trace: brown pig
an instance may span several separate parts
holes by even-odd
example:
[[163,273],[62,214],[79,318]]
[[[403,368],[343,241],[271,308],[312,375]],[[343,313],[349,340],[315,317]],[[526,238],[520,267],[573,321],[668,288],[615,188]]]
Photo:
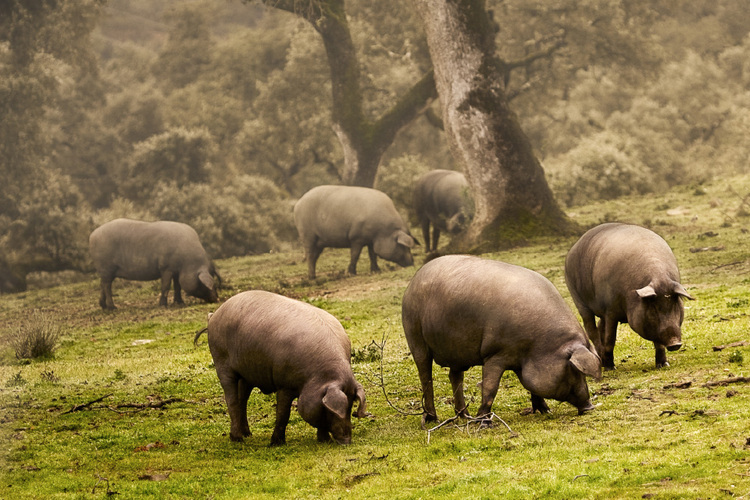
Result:
[[432,362],[450,368],[449,377],[452,385],[455,410],[458,415],[468,416],[463,391],[464,372],[472,366],[482,365],[482,400],[477,415],[481,417],[490,414],[502,374],[507,370],[514,371],[525,388],[530,391],[533,409],[545,413],[550,411],[544,398],[570,402],[581,413],[593,409],[585,376],[600,377],[600,361],[578,321],[553,284],[536,272],[511,264],[470,256],[448,255],[428,262],[415,275],[404,294],[402,306],[402,320],[407,341],[418,370],[423,392],[423,422],[437,420],[433,393]]
[[256,290],[237,294],[221,305],[208,321],[208,342],[218,377],[224,392],[230,418],[230,440],[239,441],[251,434],[247,418],[247,402],[252,389],[256,387],[265,394],[276,393],[277,400],[275,425],[270,445],[285,444],[285,432],[294,399],[298,399],[297,410],[303,419],[317,429],[317,441],[330,441],[330,434],[339,444],[350,444],[352,434],[351,413],[354,401],[360,401],[356,417],[366,416],[366,402],[363,387],[355,380],[350,363],[350,341],[342,325],[330,314],[312,305],[269,292]]
[[[657,368],[667,366],[666,350],[679,350],[682,344],[681,329],[684,313],[682,298],[693,299],[680,283],[680,275],[674,254],[665,240],[651,230],[635,225],[616,223],[605,223],[588,230],[570,249],[565,261],[565,279],[573,300],[583,320],[585,329],[601,357],[604,369],[614,369],[614,352],[618,323],[628,323],[633,330],[645,339],[653,342],[655,347],[655,364]],[[601,318],[597,328],[596,317]]]

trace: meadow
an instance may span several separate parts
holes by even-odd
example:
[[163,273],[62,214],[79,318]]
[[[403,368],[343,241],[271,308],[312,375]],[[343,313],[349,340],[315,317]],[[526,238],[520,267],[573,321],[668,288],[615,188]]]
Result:
[[[613,220],[646,225],[664,237],[676,253],[685,287],[697,300],[686,303],[682,350],[668,353],[669,367],[654,369],[653,346],[621,324],[615,351],[616,370],[588,383],[596,409],[580,417],[571,405],[550,400],[551,415],[530,414],[530,398],[513,373],[505,373],[493,410],[501,420],[489,429],[457,420],[432,431],[420,428],[421,389],[401,328],[401,297],[416,267],[403,269],[381,261],[382,273],[370,274],[366,255],[359,261],[359,276],[345,276],[348,250],[325,250],[318,263],[318,280],[308,281],[301,249],[216,261],[225,281],[222,298],[250,289],[265,289],[312,303],[338,317],[352,340],[354,374],[365,387],[370,417],[355,420],[351,446],[317,443],[314,430],[293,411],[284,447],[269,447],[276,398],[253,392],[247,408],[252,435],[242,443],[230,442],[227,411],[204,336],[194,347],[195,332],[205,326],[207,314],[218,306],[187,297],[185,307],[158,307],[158,283],[114,281],[116,311],[102,311],[98,304],[98,279],[93,275],[38,276],[34,283],[60,283],[0,297],[0,498],[292,498],[728,498],[750,496],[750,377],[744,361],[750,362],[750,196],[750,175],[677,188],[664,194],[619,199],[571,208],[568,215],[582,227]],[[532,268],[550,279],[573,308],[563,277],[563,259],[576,238],[539,237],[522,246],[482,256]],[[61,328],[60,344],[52,357],[18,360],[8,340],[39,311]],[[434,367],[436,404],[441,419],[453,416],[447,370]],[[465,384],[470,413],[479,406],[479,367],[467,372]],[[423,263],[424,253],[417,249],[415,260]]]

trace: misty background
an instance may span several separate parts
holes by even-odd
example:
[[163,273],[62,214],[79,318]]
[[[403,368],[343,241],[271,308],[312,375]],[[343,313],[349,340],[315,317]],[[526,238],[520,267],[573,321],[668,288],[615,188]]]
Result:
[[[300,17],[254,2],[220,0],[35,0],[0,4],[0,292],[24,290],[30,272],[89,269],[88,235],[96,226],[117,217],[182,221],[194,227],[213,259],[290,249],[297,239],[290,212],[295,200],[314,185],[342,182],[344,159],[331,119],[330,69],[320,35]],[[750,120],[750,11],[745,0],[604,1],[487,0],[497,26],[497,53],[507,66],[506,93],[545,170],[556,199],[563,207],[634,194],[658,193],[676,185],[699,186],[709,179],[748,172]],[[372,117],[383,113],[431,67],[423,31],[410,2],[349,0],[345,8],[361,68],[364,109]],[[389,194],[408,217],[413,180],[430,169],[456,169],[442,131],[437,102],[399,132],[380,163],[375,186]]]

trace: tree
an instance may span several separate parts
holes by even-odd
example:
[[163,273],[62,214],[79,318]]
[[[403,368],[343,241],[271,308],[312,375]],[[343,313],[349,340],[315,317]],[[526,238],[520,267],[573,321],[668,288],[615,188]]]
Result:
[[571,225],[555,201],[529,140],[523,132],[515,115],[509,107],[503,86],[504,70],[495,53],[495,29],[486,10],[484,0],[417,0],[417,9],[423,21],[435,73],[435,80],[442,106],[442,116],[453,155],[463,170],[474,194],[476,209],[475,218],[465,236],[457,244],[461,250],[479,251],[496,247],[500,240],[521,238],[540,231],[557,233],[570,231]]
[[432,72],[427,72],[409,91],[404,94],[387,110],[376,119],[369,119],[364,111],[360,64],[350,31],[345,8],[345,0],[312,0],[304,2],[297,0],[262,0],[264,4],[296,14],[309,22],[322,38],[326,51],[332,83],[332,108],[333,128],[342,146],[344,154],[344,171],[341,177],[345,184],[371,187],[374,183],[381,158],[401,128],[413,121],[437,97]]

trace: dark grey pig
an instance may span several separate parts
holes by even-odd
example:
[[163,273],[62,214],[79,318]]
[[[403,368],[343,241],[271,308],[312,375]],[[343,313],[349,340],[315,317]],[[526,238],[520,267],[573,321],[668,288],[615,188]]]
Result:
[[[681,348],[681,326],[683,319],[682,298],[693,299],[680,283],[680,276],[676,260],[668,244],[657,234],[640,226],[617,223],[606,223],[589,230],[570,249],[565,261],[565,279],[573,300],[583,320],[585,329],[600,355],[605,369],[614,369],[614,352],[618,323],[626,323],[643,338],[654,342],[656,367],[668,366],[665,348],[671,351]],[[596,317],[601,318],[597,329]]]
[[366,416],[366,403],[363,387],[355,380],[350,364],[350,341],[342,325],[330,314],[314,306],[266,291],[247,291],[234,296],[221,305],[208,321],[208,342],[218,377],[224,392],[231,423],[230,440],[239,441],[250,434],[247,418],[247,402],[252,389],[256,387],[266,394],[276,392],[277,400],[275,425],[270,445],[285,444],[285,433],[293,400],[298,397],[297,410],[303,419],[317,429],[317,441],[330,441],[330,433],[339,444],[351,443],[351,412],[354,400],[360,401],[356,417]]
[[507,370],[514,371],[525,388],[530,391],[533,410],[545,413],[550,411],[544,397],[572,403],[580,413],[592,409],[585,375],[600,378],[600,362],[579,322],[551,282],[536,272],[515,265],[469,256],[448,255],[428,262],[414,275],[403,297],[402,317],[406,338],[418,370],[423,392],[423,422],[437,420],[433,394],[432,367],[433,360],[441,366],[448,367],[456,414],[468,416],[463,391],[464,371],[473,366],[482,365],[482,402],[477,414],[481,417],[490,414],[502,374]]
[[362,248],[367,246],[369,255],[371,272],[378,272],[377,256],[405,267],[413,265],[411,250],[416,243],[390,198],[384,193],[375,189],[361,187],[324,185],[315,187],[302,196],[294,206],[294,219],[300,238],[305,250],[305,258],[308,264],[308,277],[314,279],[317,260],[324,248],[351,248],[351,256],[348,272],[352,275],[356,274],[356,267]]
[[213,277],[220,278],[200,242],[196,231],[186,224],[167,221],[148,222],[126,219],[116,219],[102,225],[91,233],[89,240],[90,253],[96,270],[101,278],[101,294],[99,303],[103,309],[115,309],[112,297],[112,282],[116,277],[139,281],[149,281],[161,278],[161,288],[160,305],[167,306],[167,298],[172,282],[174,283],[174,303],[183,304],[181,289],[190,295],[213,303],[219,299]]
[[[433,170],[420,177],[415,187],[413,197],[414,208],[422,230],[426,251],[436,250],[441,231],[445,231],[451,234],[457,234],[466,228],[472,217],[472,203],[468,184],[464,175],[459,172],[447,170]],[[433,227],[432,241],[430,239],[430,223]]]

